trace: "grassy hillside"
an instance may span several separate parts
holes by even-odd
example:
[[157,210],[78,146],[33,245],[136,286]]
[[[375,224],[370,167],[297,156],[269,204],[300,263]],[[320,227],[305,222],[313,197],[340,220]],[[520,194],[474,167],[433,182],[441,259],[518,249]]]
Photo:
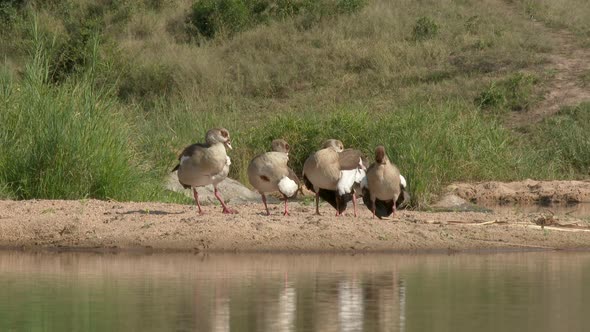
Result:
[[508,2],[515,5],[533,20],[539,20],[553,27],[566,29],[578,35],[581,41],[586,47],[590,47],[590,19],[590,4],[585,0],[508,0]]
[[[299,171],[306,156],[328,137],[340,138],[346,146],[361,148],[370,155],[377,144],[386,144],[393,159],[407,176],[417,204],[423,204],[446,183],[457,180],[588,177],[589,155],[579,146],[589,145],[585,122],[575,119],[584,116],[588,103],[532,128],[513,133],[502,125],[509,112],[525,112],[542,99],[544,83],[552,77],[546,65],[553,46],[546,37],[536,31],[526,14],[527,2],[492,0],[433,1],[339,0],[308,1],[287,0],[121,1],[0,1],[0,52],[3,58],[0,125],[0,196],[16,198],[72,198],[89,197],[137,200],[184,200],[161,190],[159,184],[175,162],[176,155],[185,145],[201,140],[207,128],[222,125],[230,130],[234,143],[231,175],[246,183],[245,169],[252,156],[267,149],[272,137],[286,137],[293,147],[292,165]],[[579,25],[568,21],[562,25],[584,36],[588,5],[581,4]],[[560,17],[548,3],[539,9],[549,17]],[[561,0],[572,7],[578,0]]]

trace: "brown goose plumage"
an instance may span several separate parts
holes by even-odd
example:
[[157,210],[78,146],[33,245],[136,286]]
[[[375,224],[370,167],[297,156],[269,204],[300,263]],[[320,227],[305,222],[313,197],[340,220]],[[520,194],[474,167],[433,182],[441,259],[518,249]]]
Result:
[[385,202],[389,202],[393,215],[396,210],[396,203],[401,192],[401,181],[399,169],[392,163],[390,161],[385,152],[385,148],[382,146],[378,146],[375,151],[375,162],[371,165],[367,171],[367,182],[371,205],[370,209],[373,213],[374,218],[376,214],[376,201]]
[[285,206],[284,215],[289,215],[287,204],[288,197],[294,196],[299,189],[299,180],[295,174],[288,166],[288,154],[290,147],[287,142],[281,139],[277,139],[272,142],[273,151],[256,156],[250,163],[247,172],[250,183],[261,195],[262,199],[267,215],[270,215],[267,205],[265,193],[279,191],[284,197]]
[[199,214],[203,214],[199,201],[196,187],[204,186],[212,184],[214,188],[214,194],[221,204],[223,208],[222,213],[237,213],[237,211],[228,208],[220,194],[217,185],[227,177],[231,162],[226,152],[226,148],[232,149],[231,144],[230,135],[227,129],[223,128],[215,128],[209,130],[206,134],[205,143],[199,143],[193,144],[185,148],[179,156],[179,163],[172,171],[178,171],[178,179],[185,189],[192,188],[195,202],[199,210]]
[[[364,170],[366,164],[363,163],[364,157],[359,150],[349,149],[344,150],[342,142],[338,140],[331,139],[324,142],[322,146],[323,148],[310,156],[306,161],[304,165],[304,175],[303,180],[307,188],[316,194],[316,214],[319,214],[319,199],[320,197],[326,201],[336,209],[337,216],[344,212],[347,206],[348,201],[352,200],[354,207],[354,215],[357,216],[356,201],[356,191],[353,187],[356,182],[345,181],[342,183],[344,172],[351,171]],[[351,176],[347,172],[346,177]]]

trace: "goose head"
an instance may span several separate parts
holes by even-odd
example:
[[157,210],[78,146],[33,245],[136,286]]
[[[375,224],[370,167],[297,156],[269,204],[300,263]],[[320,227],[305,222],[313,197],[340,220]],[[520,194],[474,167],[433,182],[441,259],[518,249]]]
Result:
[[344,149],[343,143],[339,140],[333,139],[329,139],[325,141],[324,141],[322,145],[322,148],[326,149],[327,148],[333,149],[335,152],[339,153],[343,151]]
[[281,152],[287,154],[289,154],[290,148],[289,144],[284,140],[282,139],[276,139],[271,142],[272,147],[272,150],[276,152]]
[[220,143],[222,144],[227,148],[231,150],[232,149],[230,135],[228,130],[224,128],[215,128],[209,130],[206,135],[206,142],[210,145],[217,144],[215,143]]
[[388,160],[388,158],[385,152],[385,148],[381,145],[380,145],[376,148],[375,153],[375,162],[379,164],[386,164]]

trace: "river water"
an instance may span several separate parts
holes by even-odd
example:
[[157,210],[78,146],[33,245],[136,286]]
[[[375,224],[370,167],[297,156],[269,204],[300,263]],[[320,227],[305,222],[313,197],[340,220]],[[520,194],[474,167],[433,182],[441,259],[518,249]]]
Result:
[[0,250],[0,331],[455,331],[586,331],[590,325],[590,252],[535,252],[460,254],[381,254],[351,255],[203,254],[67,253],[37,253]]

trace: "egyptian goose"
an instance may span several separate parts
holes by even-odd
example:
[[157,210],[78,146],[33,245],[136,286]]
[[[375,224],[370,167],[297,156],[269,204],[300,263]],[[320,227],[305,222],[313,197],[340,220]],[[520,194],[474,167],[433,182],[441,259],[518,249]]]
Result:
[[357,217],[356,198],[356,192],[355,188],[365,176],[366,164],[360,151],[351,149],[344,149],[341,141],[333,139],[329,139],[323,143],[322,149],[314,153],[305,161],[303,171],[303,179],[308,189],[313,191],[316,195],[316,214],[319,214],[319,198],[321,197],[336,209],[336,216],[340,216],[346,208],[348,201],[352,200],[354,208],[354,216]]
[[[373,217],[377,216],[380,217],[395,213],[396,209],[396,203],[405,185],[405,180],[401,175],[398,168],[390,161],[386,154],[384,146],[378,146],[375,151],[375,162],[368,168],[366,176],[366,184],[368,191],[368,195],[364,194],[363,197],[365,204],[373,213]],[[369,195],[369,202],[364,198]],[[378,213],[376,213],[378,205],[380,208]],[[402,178],[404,185],[402,188]]]
[[[406,180],[403,175],[400,174],[400,194],[395,202],[396,210],[401,209],[408,206],[410,202],[411,198],[409,193],[406,188],[407,188],[407,184]],[[375,204],[375,215],[380,218],[387,217],[393,213],[393,209],[392,200],[384,201],[376,199]],[[367,180],[365,176],[361,184],[362,192],[362,198],[365,205],[368,209],[372,211],[372,203],[370,197]]]
[[206,134],[205,143],[195,143],[185,148],[179,157],[179,163],[172,171],[178,170],[178,179],[182,186],[187,189],[192,188],[194,196],[195,202],[199,210],[199,214],[203,213],[200,205],[196,188],[212,184],[214,189],[214,194],[221,204],[223,208],[222,212],[226,214],[234,214],[238,211],[228,208],[220,194],[217,185],[227,177],[231,163],[229,156],[226,153],[226,148],[232,149],[229,131],[224,128],[215,128],[209,130]]
[[284,209],[284,216],[289,215],[287,204],[288,198],[295,195],[299,188],[299,181],[296,175],[288,166],[288,153],[290,148],[288,143],[280,138],[272,141],[272,147],[273,151],[264,153],[253,158],[248,167],[247,173],[250,183],[261,195],[267,215],[270,215],[267,205],[265,193],[279,191],[284,197],[285,208]]

